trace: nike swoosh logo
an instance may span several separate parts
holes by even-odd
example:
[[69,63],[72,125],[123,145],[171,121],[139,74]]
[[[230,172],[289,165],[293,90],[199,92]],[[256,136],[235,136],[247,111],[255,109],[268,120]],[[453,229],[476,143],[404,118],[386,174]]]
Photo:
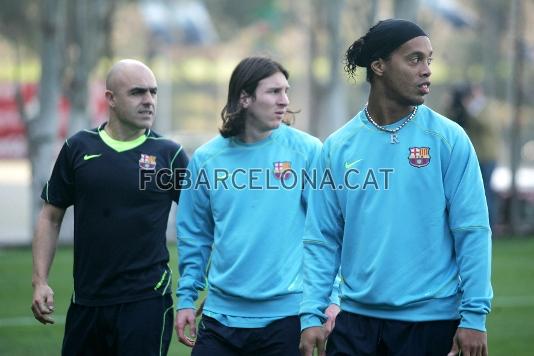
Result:
[[345,162],[344,166],[346,170],[350,168],[359,162],[363,160],[364,159],[360,159],[355,161],[348,163],[350,162]]
[[84,154],[84,160],[88,160],[99,157],[102,155],[100,154],[96,154],[90,155],[86,154],[85,156]]

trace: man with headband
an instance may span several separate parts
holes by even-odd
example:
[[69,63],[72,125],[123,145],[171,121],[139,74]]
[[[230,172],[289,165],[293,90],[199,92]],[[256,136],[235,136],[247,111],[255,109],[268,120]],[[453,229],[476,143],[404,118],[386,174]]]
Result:
[[458,125],[423,105],[424,98],[430,91],[432,48],[428,35],[417,25],[409,21],[390,19],[378,23],[351,45],[346,54],[346,72],[353,77],[358,66],[367,69],[370,91],[367,104],[355,117],[325,141],[318,167],[326,183],[311,193],[304,239],[304,297],[301,307],[301,354],[311,356],[314,348],[324,355],[326,336],[321,326],[331,286],[339,267],[341,279],[340,291],[341,311],[326,346],[326,354],[331,355],[464,355],[487,355],[486,316],[490,310],[492,291],[490,282],[491,236],[482,180],[475,152],[466,134]]

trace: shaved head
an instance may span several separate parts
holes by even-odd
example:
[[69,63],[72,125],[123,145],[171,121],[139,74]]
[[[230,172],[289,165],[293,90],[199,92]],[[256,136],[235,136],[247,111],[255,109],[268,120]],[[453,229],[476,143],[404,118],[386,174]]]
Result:
[[132,59],[124,59],[117,62],[112,66],[107,75],[106,80],[106,90],[116,91],[118,87],[120,87],[124,79],[129,76],[140,71],[144,71],[149,72],[152,77],[154,77],[154,75],[150,69],[150,68],[140,61]]
[[114,135],[122,140],[126,140],[138,137],[151,127],[155,118],[157,99],[157,84],[155,76],[149,67],[140,61],[131,59],[125,59],[117,62],[112,66],[107,75],[105,96],[109,107],[109,120],[107,129],[114,133]]

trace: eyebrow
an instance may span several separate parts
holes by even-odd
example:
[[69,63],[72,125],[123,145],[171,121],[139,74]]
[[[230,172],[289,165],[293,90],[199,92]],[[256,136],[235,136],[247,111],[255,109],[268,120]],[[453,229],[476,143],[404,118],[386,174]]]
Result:
[[433,55],[433,51],[430,51],[428,54],[423,51],[417,50],[416,50],[407,54],[408,56],[417,55],[421,55],[431,57]]
[[275,85],[267,87],[267,90],[284,89],[289,89],[292,87],[289,85]]
[[149,91],[152,93],[158,92],[157,91],[157,87],[134,87],[130,89],[129,88],[128,93],[137,93],[139,92],[144,93],[148,91]]

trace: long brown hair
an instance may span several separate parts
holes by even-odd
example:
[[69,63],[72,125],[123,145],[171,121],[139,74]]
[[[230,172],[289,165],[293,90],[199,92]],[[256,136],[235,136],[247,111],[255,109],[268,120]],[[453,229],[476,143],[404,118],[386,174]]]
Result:
[[[255,92],[259,82],[263,79],[279,72],[283,74],[289,80],[289,73],[281,64],[267,57],[247,57],[238,64],[232,73],[229,84],[227,102],[221,112],[222,126],[219,130],[224,138],[238,135],[243,132],[245,125],[245,111],[240,103],[242,91],[255,98]],[[284,118],[284,123],[291,124],[295,112],[288,110],[289,116]]]

